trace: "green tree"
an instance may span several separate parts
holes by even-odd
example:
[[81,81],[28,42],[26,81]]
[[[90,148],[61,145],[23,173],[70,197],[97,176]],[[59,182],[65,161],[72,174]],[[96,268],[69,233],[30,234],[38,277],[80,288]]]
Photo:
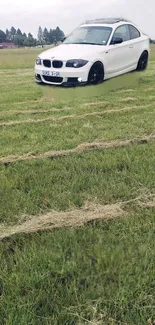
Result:
[[37,41],[36,41],[35,37],[34,39],[31,33],[29,33],[27,38],[25,38],[24,43],[23,45],[29,47],[37,46],[36,45]]
[[5,41],[12,42],[16,43],[14,44],[20,47],[25,46],[36,46],[36,44],[44,46],[42,45],[47,44],[53,44],[53,43],[57,44],[57,42],[61,41],[64,36],[64,34],[62,30],[58,27],[55,29],[50,29],[48,32],[48,30],[45,26],[44,31],[41,26],[39,26],[38,33],[38,43],[37,41],[30,32],[27,37],[27,34],[22,32],[19,28],[17,30],[12,26],[10,30],[8,29],[6,29],[6,33],[4,33],[1,29],[0,32],[0,41],[1,43]]
[[52,31],[52,44],[53,42],[56,46],[57,42],[57,37],[56,30],[54,28]]
[[22,47],[24,42],[24,38],[23,35],[15,35],[14,38],[14,44],[18,46],[18,47]]
[[54,30],[50,29],[49,34],[49,43],[52,44],[53,44],[54,40],[53,35],[53,31]]
[[13,27],[11,27],[11,32],[10,30],[11,34],[12,35],[14,36],[16,33],[16,29]]
[[55,29],[50,29],[49,34],[49,43],[53,44],[54,42],[55,44],[60,41],[64,38],[64,32],[58,27]]
[[57,27],[55,31],[56,39],[58,42],[62,40],[64,38],[64,34],[62,30],[58,27]]
[[49,43],[49,33],[46,27],[43,32],[43,38],[46,43]]
[[15,45],[19,46],[17,47],[22,47],[24,42],[24,38],[22,33],[20,29],[18,28],[15,35],[14,36],[14,41]]
[[22,33],[20,29],[18,28],[16,33],[17,34],[15,35],[22,36]]
[[11,41],[11,35],[9,30],[7,28],[6,30],[6,41]]
[[11,27],[10,34],[11,41],[15,41],[14,40],[16,33],[16,29],[13,27]]
[[4,31],[0,30],[0,43],[1,43],[6,41],[6,33],[5,35]]
[[44,38],[43,31],[41,27],[42,26],[39,26],[38,33],[38,39],[40,46],[41,44],[43,48],[44,41]]

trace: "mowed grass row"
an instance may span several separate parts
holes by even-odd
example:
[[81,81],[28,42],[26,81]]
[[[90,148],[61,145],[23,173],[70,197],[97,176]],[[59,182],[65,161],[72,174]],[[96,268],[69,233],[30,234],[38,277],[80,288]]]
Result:
[[[50,211],[67,211],[81,208],[85,202],[104,205],[124,202],[123,208],[126,214],[113,220],[91,222],[81,228],[62,229],[27,235],[17,235],[0,242],[0,325],[61,325],[82,325],[86,324],[121,325],[146,325],[148,321],[152,325],[155,319],[154,302],[154,262],[155,258],[153,237],[155,229],[154,196],[155,158],[154,154],[155,140],[148,142],[123,148],[115,148],[79,153],[55,159],[39,159],[35,161],[10,163],[0,166],[0,231],[4,227],[21,223],[32,215],[46,214]],[[0,52],[0,74],[4,76],[5,83],[1,82],[0,106],[1,122],[20,121],[30,119],[55,118],[55,121],[49,121],[8,126],[0,126],[0,156],[44,153],[49,150],[71,149],[84,142],[123,140],[141,137],[150,134],[154,135],[154,68],[155,52],[153,47],[148,70],[142,74],[134,73],[111,80],[98,87],[87,87],[69,90],[34,85],[32,68],[38,50],[20,50]],[[55,108],[59,111],[40,113],[36,115],[29,113],[16,115],[16,110],[47,110]],[[121,108],[136,107],[128,111],[98,114],[97,113]],[[81,117],[69,116],[93,113],[97,115]],[[57,119],[66,116],[64,120]],[[71,109],[61,110],[67,107]]]
[[15,155],[19,155],[31,152],[32,154],[43,153],[50,150],[63,150],[75,148],[82,143],[97,141],[110,141],[118,139],[123,140],[138,137],[142,137],[153,133],[155,128],[155,114],[154,103],[152,103],[151,107],[145,107],[135,108],[128,111],[123,111],[109,114],[108,112],[105,114],[96,113],[96,115],[83,117],[81,114],[78,119],[78,116],[52,121],[53,120],[36,123],[30,123],[30,122],[12,126],[0,126],[0,139],[1,137],[0,148],[1,156]]
[[1,200],[0,209],[0,219],[1,223],[5,222],[5,225],[18,222],[25,214],[30,215],[43,214],[53,210],[60,211],[64,211],[82,207],[86,201],[103,204],[110,204],[132,200],[139,196],[147,195],[154,194],[154,181],[155,173],[154,169],[155,159],[154,152],[155,144],[154,141],[147,144],[135,145],[125,148],[109,149],[76,154],[71,156],[52,160],[48,159],[29,162],[19,162],[4,166],[0,166],[0,196]]

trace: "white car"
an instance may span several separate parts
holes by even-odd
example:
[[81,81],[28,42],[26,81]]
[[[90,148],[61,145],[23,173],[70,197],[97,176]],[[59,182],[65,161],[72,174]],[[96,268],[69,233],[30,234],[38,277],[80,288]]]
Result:
[[97,84],[107,79],[135,70],[141,71],[146,69],[149,55],[149,38],[133,24],[124,19],[110,18],[112,19],[100,19],[92,21],[88,21],[73,31],[74,32],[64,39],[62,44],[46,51],[40,54],[36,61],[35,68],[35,79],[37,83],[43,83],[53,85],[70,85],[72,86],[80,84]]

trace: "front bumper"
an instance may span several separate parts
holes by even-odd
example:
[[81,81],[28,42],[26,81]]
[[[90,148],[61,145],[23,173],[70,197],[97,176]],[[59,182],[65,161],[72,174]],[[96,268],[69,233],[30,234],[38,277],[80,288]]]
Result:
[[[58,85],[58,86],[62,85],[67,86],[71,85],[72,86],[76,85],[85,84],[87,83],[89,71],[91,67],[91,63],[88,62],[84,67],[80,68],[68,68],[66,67],[54,69],[55,68],[48,68],[41,65],[35,65],[35,79],[37,83],[43,83],[53,85]],[[50,73],[52,72],[59,73],[59,77],[55,76],[46,76],[44,75],[44,71],[46,71]],[[79,78],[81,79],[79,82]]]

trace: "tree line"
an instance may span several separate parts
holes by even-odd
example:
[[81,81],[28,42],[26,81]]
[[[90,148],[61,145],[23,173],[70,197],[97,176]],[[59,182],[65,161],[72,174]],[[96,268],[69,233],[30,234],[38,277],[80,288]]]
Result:
[[64,33],[58,26],[56,29],[52,29],[48,30],[47,28],[42,29],[42,28],[43,27],[39,26],[37,38],[34,38],[32,34],[30,33],[26,34],[25,32],[23,33],[19,28],[17,29],[13,27],[12,26],[10,30],[6,28],[6,31],[0,30],[0,43],[6,42],[9,43],[13,43],[17,46],[20,47],[27,46],[25,47],[37,46],[41,45],[41,46],[45,45],[56,44],[63,39],[64,35]]

